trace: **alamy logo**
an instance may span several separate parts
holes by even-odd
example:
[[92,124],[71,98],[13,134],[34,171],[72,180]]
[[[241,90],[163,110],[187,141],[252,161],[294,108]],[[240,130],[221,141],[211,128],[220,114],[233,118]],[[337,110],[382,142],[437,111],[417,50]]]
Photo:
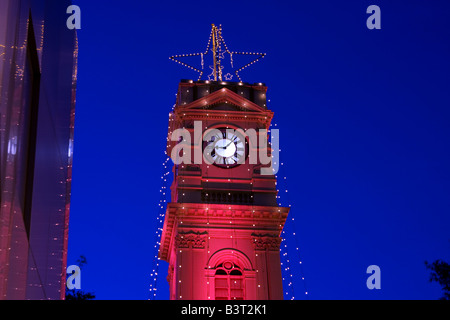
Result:
[[279,129],[274,129],[270,130],[271,137],[270,142],[270,146],[267,138],[269,130],[263,129],[256,130],[252,128],[244,130],[240,129],[222,129],[216,128],[208,129],[203,133],[202,121],[194,121],[194,138],[191,137],[191,132],[184,128],[175,129],[168,139],[178,142],[173,148],[170,155],[172,160],[176,165],[183,164],[191,164],[193,159],[193,164],[201,164],[204,162],[208,164],[215,164],[230,167],[244,163],[248,151],[248,159],[250,164],[257,164],[268,165],[265,167],[261,167],[261,175],[273,175],[277,173],[279,168]]
[[371,290],[374,289],[381,289],[381,271],[379,266],[375,265],[370,265],[369,267],[368,265],[366,272],[367,274],[371,274],[368,278],[366,282],[366,284],[367,288]]
[[81,270],[79,266],[75,265],[71,265],[67,267],[67,274],[70,276],[67,278],[66,285],[69,290],[80,289],[81,289]]
[[367,8],[366,13],[368,14],[372,14],[367,18],[366,25],[369,30],[376,29],[381,29],[381,10],[379,6],[375,5],[371,5]]
[[79,6],[74,5],[70,5],[67,9],[66,12],[67,14],[71,14],[68,18],[66,22],[66,24],[67,28],[71,30],[76,29],[81,29],[81,10]]

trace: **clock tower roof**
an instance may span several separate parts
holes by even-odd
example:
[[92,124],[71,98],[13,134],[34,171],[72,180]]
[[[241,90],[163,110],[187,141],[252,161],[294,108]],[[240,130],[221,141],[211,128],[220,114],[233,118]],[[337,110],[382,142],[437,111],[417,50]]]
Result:
[[217,104],[223,103],[227,103],[231,104],[240,108],[244,111],[264,112],[268,110],[262,107],[225,87],[208,95],[200,98],[189,103],[184,105],[180,106],[182,110],[197,109],[204,109],[207,107]]
[[233,103],[247,110],[258,111],[262,111],[267,110],[267,102],[266,95],[267,87],[262,83],[249,84],[241,82],[205,81],[181,80],[178,87],[176,106],[181,106],[189,108],[203,108],[207,105],[224,101]]

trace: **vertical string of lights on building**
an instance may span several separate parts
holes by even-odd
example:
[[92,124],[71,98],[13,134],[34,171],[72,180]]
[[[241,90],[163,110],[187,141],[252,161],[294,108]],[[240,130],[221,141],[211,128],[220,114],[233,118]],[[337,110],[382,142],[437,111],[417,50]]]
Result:
[[152,263],[153,263],[152,271],[150,275],[151,277],[149,292],[149,300],[154,300],[157,296],[157,287],[159,268],[160,261],[159,256],[159,251],[162,231],[163,229],[164,219],[168,201],[168,198],[170,194],[168,191],[168,177],[170,173],[169,164],[170,159],[166,153],[166,158],[162,165],[161,186],[159,191],[160,193],[160,199],[158,205],[158,212],[155,231],[155,241],[153,259]]
[[[300,270],[300,280],[302,283],[304,296],[307,297],[308,292],[304,275],[301,256],[300,255],[298,239],[296,235],[296,231],[294,214],[291,210],[281,234],[282,240],[280,247],[280,257],[282,268],[282,273],[284,289],[284,295],[286,299],[294,300],[296,299],[294,287],[294,278],[293,274],[297,268]],[[288,207],[292,209],[291,201],[289,195],[287,184],[287,177],[283,172],[284,163],[280,160],[279,167],[281,172],[276,175],[277,181],[277,202],[279,206]],[[294,241],[296,255],[295,262],[291,262],[288,244],[288,238]],[[270,126],[272,128],[277,127],[277,123],[273,122]],[[288,230],[292,228],[292,230],[288,235]],[[281,146],[279,151],[281,154]],[[298,262],[297,266],[294,265]]]
[[[302,291],[305,298],[308,294],[301,260],[295,223],[294,212],[291,211],[284,227],[281,231],[280,257],[282,269],[283,287],[284,298],[292,300],[300,298],[295,295],[294,282],[298,286],[298,281],[302,282],[301,286],[305,289],[297,291]],[[160,263],[159,256],[159,251],[164,221],[167,205],[170,200],[170,194],[168,186],[169,177],[171,169],[168,156],[165,151],[165,160],[162,164],[162,169],[160,193],[160,200],[158,206],[159,211],[156,223],[153,265],[149,290],[150,294],[150,299],[157,299],[158,272]],[[280,172],[276,175],[277,181],[277,202],[279,206],[287,207],[291,208],[291,201],[289,197],[287,182],[287,177],[284,173],[284,162],[279,163]],[[257,286],[257,291],[260,286],[258,274],[259,265],[254,266],[256,272]],[[176,284],[181,292],[181,281],[177,280]],[[206,205],[207,211],[209,206],[208,195],[206,195]],[[236,233],[229,236],[236,242]],[[276,129],[277,125],[275,122],[269,126]],[[255,250],[255,261],[257,261],[258,254]],[[299,271],[300,277],[293,277]],[[181,195],[184,204],[184,191]],[[295,252],[292,257],[292,250],[295,246]],[[209,241],[207,241],[208,251],[209,254]],[[170,116],[169,121],[175,120]],[[182,216],[179,222],[182,225]],[[253,217],[254,226],[256,222]],[[280,147],[279,152],[282,152]]]

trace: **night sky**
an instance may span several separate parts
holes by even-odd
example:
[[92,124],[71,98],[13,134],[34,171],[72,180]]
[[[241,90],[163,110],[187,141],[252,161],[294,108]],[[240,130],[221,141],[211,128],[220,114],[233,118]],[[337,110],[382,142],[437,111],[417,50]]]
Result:
[[[295,299],[437,299],[442,295],[439,285],[428,282],[429,274],[423,261],[450,260],[450,35],[450,3],[446,1],[363,1],[235,1],[103,1],[73,0],[81,9],[81,28],[79,32],[79,60],[68,264],[74,264],[80,255],[86,256],[88,264],[82,267],[81,290],[95,293],[98,299],[147,299],[153,264],[156,224],[168,120],[180,79],[197,79],[198,74],[170,61],[168,57],[176,54],[200,52],[205,49],[212,23],[223,25],[223,35],[230,50],[264,52],[268,55],[260,62],[240,73],[245,83],[264,82],[268,87],[269,108],[275,112],[274,122],[280,130],[281,168],[278,174],[283,205],[292,205],[286,229],[287,243],[291,248],[299,247],[299,255],[289,255],[295,274]],[[366,8],[374,3],[381,8],[381,30],[368,30]],[[381,290],[368,290],[366,268],[374,264],[381,268]],[[161,263],[157,299],[168,299],[168,287],[165,281],[167,263]]]

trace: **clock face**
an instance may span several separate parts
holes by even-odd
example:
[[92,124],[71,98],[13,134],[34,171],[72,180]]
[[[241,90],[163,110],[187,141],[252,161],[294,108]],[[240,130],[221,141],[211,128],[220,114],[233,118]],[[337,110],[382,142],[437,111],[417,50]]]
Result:
[[217,129],[208,139],[205,148],[204,153],[208,160],[216,165],[223,167],[233,167],[244,162],[245,158],[245,140],[233,130],[221,129]]

